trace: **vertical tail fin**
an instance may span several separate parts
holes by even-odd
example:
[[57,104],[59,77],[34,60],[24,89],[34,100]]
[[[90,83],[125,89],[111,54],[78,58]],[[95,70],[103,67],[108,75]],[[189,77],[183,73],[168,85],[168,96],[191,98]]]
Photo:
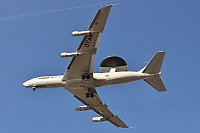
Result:
[[147,65],[147,66],[145,67],[141,70],[139,71],[143,73],[154,74],[158,74],[160,71],[160,67],[161,69],[162,64],[165,54],[165,52],[164,51],[160,51],[155,54],[155,55]]
[[139,71],[140,72],[150,74],[159,74],[157,75],[152,77],[144,80],[145,81],[153,87],[158,91],[160,92],[165,91],[166,91],[166,89],[162,81],[162,80],[159,75],[161,74],[160,71],[162,64],[165,54],[165,52],[164,51],[161,51],[157,52],[150,62],[147,64],[148,65]]

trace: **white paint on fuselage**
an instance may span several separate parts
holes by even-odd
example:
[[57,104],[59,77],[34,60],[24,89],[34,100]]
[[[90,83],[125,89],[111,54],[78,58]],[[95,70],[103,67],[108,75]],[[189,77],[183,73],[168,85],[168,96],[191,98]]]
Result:
[[112,84],[121,84],[131,82],[138,80],[148,78],[152,76],[149,74],[137,72],[129,71],[125,71],[127,72],[122,72],[106,73],[96,73],[94,74],[94,78],[98,80],[102,80],[101,83],[102,86]]
[[54,88],[63,87],[63,83],[62,78],[64,76],[41,76],[43,77],[39,77],[31,79],[23,83],[24,86],[28,88]]
[[95,73],[93,74],[93,78],[89,79],[84,79],[83,81],[80,77],[80,79],[75,79],[64,81],[62,81],[63,76],[62,75],[58,76],[45,76],[34,78],[23,83],[24,86],[28,88],[57,88],[61,87],[70,88],[89,87],[98,87],[113,84],[121,84],[131,82],[142,79],[145,79],[155,75],[148,74],[139,72],[127,71],[126,72],[122,72],[106,73]]

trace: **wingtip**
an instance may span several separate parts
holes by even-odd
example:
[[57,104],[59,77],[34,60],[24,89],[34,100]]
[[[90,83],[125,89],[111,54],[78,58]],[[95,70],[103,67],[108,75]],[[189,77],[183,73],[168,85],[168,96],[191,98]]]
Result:
[[117,2],[119,3],[113,3],[103,6],[101,9],[105,7],[108,7],[120,5],[122,3]]
[[166,51],[159,51],[156,53],[166,53]]

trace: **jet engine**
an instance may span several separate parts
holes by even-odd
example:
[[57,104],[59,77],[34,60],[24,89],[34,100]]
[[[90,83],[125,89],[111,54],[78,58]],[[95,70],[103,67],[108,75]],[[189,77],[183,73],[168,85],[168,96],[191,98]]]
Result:
[[93,33],[92,31],[74,31],[73,33],[72,31],[72,36],[80,36],[89,35]]
[[79,106],[78,108],[77,106],[75,110],[78,111],[82,111],[91,110],[91,107],[85,106]]
[[104,73],[106,72],[110,72],[111,67],[112,68],[116,68],[115,72],[123,71],[127,71],[128,69],[127,64],[121,57],[113,56],[109,56],[107,57],[101,62],[100,67],[100,72]]
[[64,52],[62,53],[61,54],[61,58],[72,57],[78,56],[79,55],[83,53],[76,52],[70,53]]
[[101,122],[106,121],[106,119],[102,117],[93,117],[92,120],[94,122]]

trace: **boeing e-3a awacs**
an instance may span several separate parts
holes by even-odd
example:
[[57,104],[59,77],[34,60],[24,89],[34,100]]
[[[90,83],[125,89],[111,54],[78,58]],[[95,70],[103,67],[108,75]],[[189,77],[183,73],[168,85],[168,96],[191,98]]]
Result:
[[142,79],[148,83],[153,87],[159,92],[166,91],[166,89],[160,77],[160,69],[164,58],[165,52],[161,51],[156,53],[152,59],[144,68],[137,72],[127,70],[127,64],[122,58],[114,56],[110,56],[106,58],[102,61],[100,65],[100,69],[101,73],[94,73],[94,58],[108,17],[112,5],[107,5],[109,6],[102,7],[96,14],[87,31],[83,31],[79,32],[78,31],[72,32],[72,36],[83,36],[82,40],[76,51],[72,53],[61,53],[61,57],[73,57],[64,75],[56,76],[45,76],[34,78],[23,83],[24,87],[31,88],[34,90],[41,88],[52,88],[63,87],[74,95],[75,99],[76,98],[85,105],[77,107],[75,111],[81,111],[92,110],[101,116],[92,118],[92,122],[96,122],[108,121],[116,126],[122,128],[129,128],[118,116],[113,114],[108,108],[108,107],[100,98],[95,88],[108,85],[119,84],[131,82]]

